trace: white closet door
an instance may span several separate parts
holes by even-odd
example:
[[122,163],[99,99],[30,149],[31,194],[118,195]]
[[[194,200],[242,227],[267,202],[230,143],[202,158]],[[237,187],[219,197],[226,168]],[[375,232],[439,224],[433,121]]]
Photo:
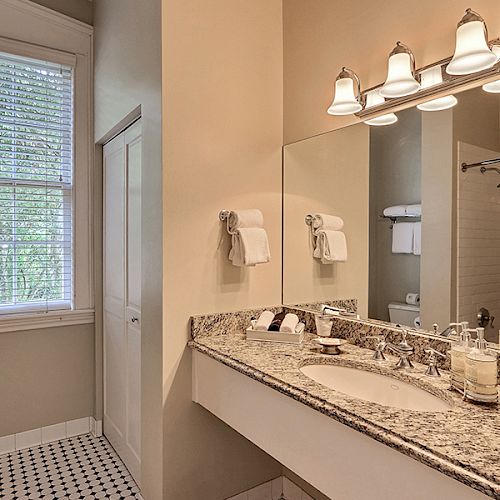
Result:
[[141,173],[142,131],[139,121],[104,146],[103,166],[104,218],[103,253],[104,291],[104,433],[127,466],[136,481],[140,483],[141,443],[141,280]]

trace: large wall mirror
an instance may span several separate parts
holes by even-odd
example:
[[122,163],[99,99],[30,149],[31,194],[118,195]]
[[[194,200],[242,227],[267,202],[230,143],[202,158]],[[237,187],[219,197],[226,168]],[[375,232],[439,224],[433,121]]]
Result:
[[[487,340],[498,342],[500,317],[500,163],[471,167],[464,172],[460,166],[500,158],[500,94],[485,93],[480,87],[457,94],[458,104],[450,110],[424,113],[413,107],[398,113],[398,121],[390,126],[374,127],[361,123],[288,145],[284,148],[284,201],[283,296],[285,304],[307,304],[355,297],[361,317],[390,322],[431,331],[436,322],[442,331],[451,321],[468,321],[472,327],[478,326],[478,314],[483,314]],[[325,214],[318,223],[306,224],[306,216]],[[332,253],[324,256],[325,238]],[[327,234],[321,234],[321,221]]]

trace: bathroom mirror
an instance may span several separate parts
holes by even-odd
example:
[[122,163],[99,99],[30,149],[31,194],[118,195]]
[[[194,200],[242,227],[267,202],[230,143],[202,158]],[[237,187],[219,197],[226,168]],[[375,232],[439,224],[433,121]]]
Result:
[[[498,342],[500,316],[500,163],[472,166],[463,171],[461,166],[500,158],[500,94],[485,93],[480,87],[456,95],[459,104],[445,111],[424,112],[411,108],[397,113],[398,121],[392,125],[377,127],[361,123],[288,145],[284,149],[283,297],[285,304],[304,305],[342,299],[357,299],[359,316],[433,331],[433,323],[438,323],[440,332],[452,321],[468,321],[471,327],[477,327],[479,314],[489,341]],[[321,230],[306,223],[306,216],[324,214],[342,218],[343,227],[327,225],[326,230],[338,230],[345,234],[346,249],[342,248],[343,237],[319,235]],[[335,248],[332,255],[323,256],[321,238],[326,238]]]

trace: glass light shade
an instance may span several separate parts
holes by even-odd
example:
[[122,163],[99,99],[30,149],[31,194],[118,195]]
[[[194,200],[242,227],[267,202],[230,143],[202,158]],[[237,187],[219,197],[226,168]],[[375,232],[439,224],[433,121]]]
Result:
[[384,97],[389,98],[395,98],[410,95],[417,92],[420,88],[420,84],[414,78],[412,70],[412,60],[409,53],[402,52],[390,55],[388,63],[388,73],[386,81],[380,90],[380,94]]
[[500,80],[497,80],[483,85],[482,88],[485,91],[491,93],[500,93]]
[[[458,100],[452,95],[439,98],[417,105],[417,108],[422,111],[438,111],[448,109],[456,105]],[[442,84],[443,81],[442,76],[441,66],[435,66],[422,71],[420,75],[421,77],[421,88],[424,89]]]
[[[384,115],[364,121],[367,125],[374,126],[383,126],[392,124],[398,121],[397,117],[393,112],[388,114]],[[366,95],[366,104],[365,109],[379,105],[385,102],[385,100],[380,94],[378,90],[371,90]]]
[[346,115],[353,114],[361,110],[362,108],[355,95],[355,83],[353,79],[349,77],[337,79],[335,85],[335,94],[334,99],[330,107],[328,108],[327,112],[332,115]]
[[464,23],[457,28],[456,37],[456,46],[454,55],[446,69],[447,73],[453,75],[463,75],[478,72],[492,67],[497,61],[497,56],[489,49],[485,32],[485,23],[479,20]]
[[[482,88],[485,91],[491,93],[500,93],[500,80],[497,80],[483,85]],[[497,56],[497,61],[500,60],[500,46],[495,44],[492,48],[492,52]]]

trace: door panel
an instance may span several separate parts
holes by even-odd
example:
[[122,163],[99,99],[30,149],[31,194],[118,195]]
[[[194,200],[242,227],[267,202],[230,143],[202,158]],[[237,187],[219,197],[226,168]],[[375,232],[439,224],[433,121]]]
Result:
[[141,448],[141,251],[141,163],[142,133],[140,121],[105,145],[103,153],[104,231],[103,239],[104,335],[104,433],[128,468],[136,481],[140,484]]

